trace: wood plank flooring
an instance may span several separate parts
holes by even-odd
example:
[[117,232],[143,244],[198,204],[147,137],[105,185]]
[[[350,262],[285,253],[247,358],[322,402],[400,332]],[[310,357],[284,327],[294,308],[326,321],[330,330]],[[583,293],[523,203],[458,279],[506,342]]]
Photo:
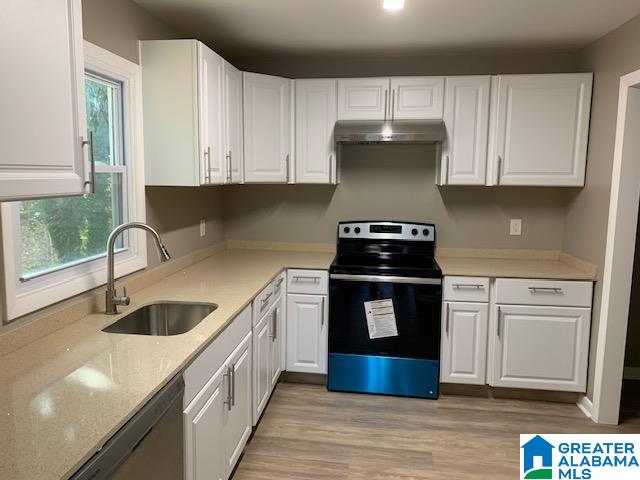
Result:
[[279,480],[356,479],[378,480],[471,479],[512,480],[519,477],[519,433],[640,433],[640,415],[629,414],[621,426],[599,426],[590,421],[572,404],[491,399],[457,396],[442,396],[438,401],[330,392],[323,386],[281,383],[277,387],[260,423],[235,472],[233,480]]

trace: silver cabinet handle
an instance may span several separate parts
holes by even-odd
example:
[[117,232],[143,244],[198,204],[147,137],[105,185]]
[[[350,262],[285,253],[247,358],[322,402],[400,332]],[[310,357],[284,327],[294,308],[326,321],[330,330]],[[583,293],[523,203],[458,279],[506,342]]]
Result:
[[235,406],[236,388],[235,389],[236,383],[235,377],[236,375],[235,370],[236,364],[234,363],[231,367],[231,382],[232,390],[231,388],[232,393],[231,398],[231,407]]
[[81,145],[83,146],[88,145],[89,156],[90,174],[90,179],[85,182],[85,186],[89,186],[89,193],[94,194],[96,190],[96,171],[95,164],[94,149],[93,132],[89,130],[88,135],[88,140],[82,140]]
[[324,320],[325,314],[324,316],[325,302],[325,296],[322,296],[321,299],[321,329],[325,328],[324,327]]
[[277,308],[273,310],[272,315],[272,339],[274,342],[277,338],[277,333],[278,335],[277,328]]
[[448,337],[449,335],[449,304],[447,303],[445,303],[445,332]]
[[544,292],[559,294],[563,293],[563,289],[559,287],[528,287],[529,291],[534,294]]
[[205,183],[210,183],[211,159],[211,148],[209,145],[205,151],[204,150],[205,168],[205,176],[204,174]]
[[282,284],[284,280],[284,277],[280,277],[275,286],[275,288],[279,288]]
[[320,277],[312,276],[293,276],[293,280],[295,281],[308,280],[312,281],[315,283],[320,281]]
[[445,170],[444,183],[447,184],[448,184],[449,178],[449,168],[450,158],[447,154],[447,156],[445,156],[446,161],[445,162]]
[[269,301],[270,298],[273,294],[273,292],[269,292],[261,301],[263,305],[264,304]]
[[391,92],[391,99],[390,116],[392,121],[394,120],[395,112],[395,90],[394,88]]
[[329,183],[332,183],[333,181],[333,154],[330,154],[329,157]]
[[231,183],[232,181],[232,153],[230,149],[225,157],[227,162],[227,183]]
[[290,179],[290,154],[287,154],[286,157],[285,161],[286,175],[286,183],[289,183]]
[[452,284],[452,287],[456,289],[462,289],[466,288],[477,289],[483,289],[485,285],[479,284]]
[[382,120],[386,121],[387,120],[388,102],[388,90],[385,89],[384,96],[384,119]]
[[497,161],[497,179],[496,183],[499,184],[500,184],[501,175],[502,161],[502,157],[499,155],[498,154]]
[[500,306],[498,306],[497,309],[497,320],[496,333],[498,338],[500,338],[501,334],[501,313]]
[[222,376],[227,378],[227,398],[224,402],[225,405],[227,405],[227,409],[229,412],[232,408],[232,386],[231,381],[232,383],[231,377],[232,375],[230,367],[227,367],[226,372]]

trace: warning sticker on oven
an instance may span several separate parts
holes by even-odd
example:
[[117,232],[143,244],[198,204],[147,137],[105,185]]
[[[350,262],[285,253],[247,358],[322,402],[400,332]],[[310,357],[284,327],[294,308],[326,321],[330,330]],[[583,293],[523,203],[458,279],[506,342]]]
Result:
[[384,299],[364,302],[369,334],[370,339],[374,339],[398,336],[395,313],[392,299]]

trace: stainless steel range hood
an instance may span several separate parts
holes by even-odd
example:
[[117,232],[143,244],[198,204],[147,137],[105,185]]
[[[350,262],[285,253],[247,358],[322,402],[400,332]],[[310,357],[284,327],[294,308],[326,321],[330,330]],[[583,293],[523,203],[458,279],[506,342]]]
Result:
[[446,132],[444,122],[440,120],[397,120],[391,121],[361,120],[342,120],[336,122],[334,129],[334,136],[336,143],[342,144],[349,143],[363,144],[372,143],[430,144],[444,142]]

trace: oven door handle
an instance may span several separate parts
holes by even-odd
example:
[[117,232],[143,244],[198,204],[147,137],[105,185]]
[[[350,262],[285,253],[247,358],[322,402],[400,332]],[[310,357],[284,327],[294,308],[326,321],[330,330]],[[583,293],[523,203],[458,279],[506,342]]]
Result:
[[418,284],[435,285],[442,285],[442,278],[420,278],[396,276],[370,275],[337,274],[331,274],[329,279],[359,282],[390,283]]

